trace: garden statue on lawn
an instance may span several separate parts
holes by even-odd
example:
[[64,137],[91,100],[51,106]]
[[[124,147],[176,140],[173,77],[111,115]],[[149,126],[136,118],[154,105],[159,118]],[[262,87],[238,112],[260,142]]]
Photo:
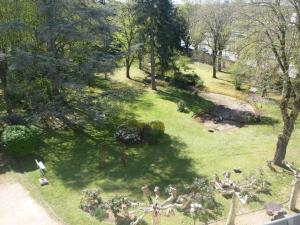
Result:
[[227,220],[226,225],[235,225],[236,212],[238,205],[239,200],[243,204],[247,204],[250,198],[255,198],[257,193],[266,191],[268,188],[268,183],[262,177],[262,172],[259,178],[252,176],[248,178],[240,184],[230,179],[231,175],[231,172],[224,172],[224,180],[222,181],[217,174],[214,176],[214,180],[213,182],[215,189],[225,197],[232,197],[232,201],[230,209]]

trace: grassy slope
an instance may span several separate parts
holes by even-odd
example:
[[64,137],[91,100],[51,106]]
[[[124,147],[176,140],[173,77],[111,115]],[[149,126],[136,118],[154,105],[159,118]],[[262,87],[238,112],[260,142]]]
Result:
[[[192,118],[192,113],[186,114],[177,112],[176,102],[181,98],[187,99],[188,105],[193,106],[193,111],[205,110],[208,106],[206,102],[201,99],[189,96],[185,93],[172,90],[166,90],[157,92],[148,91],[143,93],[137,100],[127,106],[143,121],[160,120],[165,123],[167,136],[161,143],[155,146],[139,146],[128,150],[129,164],[127,168],[120,167],[114,158],[110,161],[105,169],[99,167],[95,155],[97,150],[93,143],[83,137],[74,134],[70,132],[62,132],[58,134],[49,134],[45,141],[43,157],[48,170],[48,177],[51,184],[43,188],[39,187],[37,181],[39,174],[35,169],[32,161],[20,162],[25,170],[24,176],[30,184],[31,190],[48,202],[55,212],[68,224],[79,225],[106,224],[99,222],[81,211],[78,207],[81,195],[80,191],[85,188],[99,186],[103,189],[103,196],[107,198],[116,194],[121,194],[141,197],[139,187],[144,184],[157,184],[162,187],[170,183],[178,183],[190,180],[197,174],[211,178],[214,173],[221,173],[225,170],[230,170],[235,167],[239,167],[248,174],[260,168],[264,169],[269,180],[272,184],[272,196],[261,196],[261,200],[271,199],[281,202],[288,198],[289,185],[291,178],[283,173],[276,175],[270,174],[265,162],[272,157],[276,141],[276,137],[280,129],[280,124],[270,125],[258,125],[248,126],[230,133],[220,133],[212,134],[205,131],[202,126]],[[218,74],[223,80],[211,80],[211,69],[206,65],[191,65],[192,69],[199,74],[207,86],[208,90],[233,96],[242,97],[241,93],[235,91],[230,82],[225,81],[230,79],[229,74]],[[299,162],[300,130],[300,125],[298,121],[288,152],[288,159]],[[269,103],[261,105],[261,111],[267,115],[276,119],[280,119],[278,108],[274,104]],[[163,220],[163,224],[181,224],[183,217],[179,215],[169,221]],[[124,81],[124,69],[116,73],[114,80]],[[219,198],[227,211],[229,203],[223,199]],[[132,86],[143,86],[139,83],[131,81]],[[140,71],[134,69],[132,74],[139,75]],[[258,207],[256,202],[252,207]]]

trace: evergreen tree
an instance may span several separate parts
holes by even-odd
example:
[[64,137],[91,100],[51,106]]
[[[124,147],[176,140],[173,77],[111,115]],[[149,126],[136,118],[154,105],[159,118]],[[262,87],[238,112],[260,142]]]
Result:
[[177,34],[178,30],[176,27],[177,26],[176,19],[176,15],[174,7],[170,0],[136,0],[136,9],[138,17],[138,22],[140,25],[142,30],[147,36],[146,41],[150,48],[151,75],[152,90],[156,90],[155,71],[155,55],[157,53],[160,65],[161,72],[164,73],[172,59],[174,52],[175,47],[180,45],[180,40]]
[[24,43],[27,41],[32,40],[32,34],[26,28],[30,27],[30,23],[34,23],[33,5],[31,1],[23,0],[2,0],[0,10],[0,77],[2,85],[3,95],[5,105],[7,113],[10,114],[12,113],[12,102],[10,94],[9,81],[9,68],[12,62],[12,53]]

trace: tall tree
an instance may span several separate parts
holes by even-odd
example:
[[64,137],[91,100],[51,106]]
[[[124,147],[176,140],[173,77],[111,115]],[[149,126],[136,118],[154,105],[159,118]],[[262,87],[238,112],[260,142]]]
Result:
[[228,3],[214,3],[207,4],[202,6],[199,22],[205,25],[205,29],[204,30],[206,38],[205,39],[208,45],[212,52],[213,70],[213,78],[217,78],[217,61],[219,56],[219,62],[222,58],[222,53],[224,49],[225,49],[231,35],[232,26],[233,20],[233,7]]
[[33,57],[41,67],[41,74],[43,74],[51,81],[52,95],[58,95],[63,82],[68,75],[76,74],[79,71],[85,73],[91,72],[97,67],[105,62],[108,55],[107,51],[111,41],[111,36],[112,28],[108,19],[114,13],[103,5],[90,0],[85,1],[81,0],[36,0],[36,13],[38,17],[38,23],[35,28],[35,32],[38,40],[37,44],[32,51],[28,52],[32,56],[37,55],[40,57]]
[[12,105],[10,100],[9,91],[8,79],[9,73],[9,67],[11,63],[11,56],[12,52],[22,45],[26,40],[32,39],[32,35],[27,31],[29,30],[25,28],[31,25],[27,23],[33,22],[34,18],[33,11],[33,5],[31,1],[21,0],[1,0],[0,15],[0,77],[2,85],[3,95],[4,100],[7,113],[10,114],[12,113]]
[[[294,68],[299,51],[299,46],[300,32],[297,33],[296,26],[293,25],[291,20],[294,13],[294,9],[284,1],[279,0],[273,1],[260,1],[250,5],[251,9],[248,8],[247,20],[251,22],[248,39],[255,37],[256,45],[260,45],[260,53],[267,49],[273,53],[273,57],[276,61],[281,71],[282,87],[282,93],[280,103],[280,109],[283,122],[283,128],[278,137],[275,154],[273,160],[276,165],[282,165],[282,162],[285,158],[288,146],[300,109],[300,98],[299,71],[297,72]],[[251,48],[251,44],[249,44],[247,48]]]
[[181,3],[178,7],[181,18],[180,18],[182,25],[186,27],[182,33],[182,39],[185,45],[185,48],[188,55],[189,53],[189,49],[192,44],[196,49],[200,43],[201,44],[204,38],[204,28],[203,23],[199,21],[199,19],[201,15],[201,1],[193,1],[185,0],[182,5]]
[[136,0],[136,9],[138,20],[142,30],[146,35],[146,43],[149,45],[150,51],[151,77],[152,89],[156,90],[155,70],[156,68],[156,53],[159,59],[160,67],[162,74],[167,69],[174,53],[174,49],[180,44],[180,40],[177,34],[178,30],[176,28],[176,20],[174,19],[176,16],[175,10],[172,1],[168,0]]
[[136,13],[134,9],[133,1],[127,1],[123,3],[117,3],[116,8],[116,14],[117,14],[116,18],[117,32],[115,32],[115,37],[116,45],[120,45],[121,52],[125,55],[126,73],[126,77],[131,80],[130,74],[130,70],[133,63],[136,57],[137,51],[139,47],[138,38],[138,27],[136,19]]

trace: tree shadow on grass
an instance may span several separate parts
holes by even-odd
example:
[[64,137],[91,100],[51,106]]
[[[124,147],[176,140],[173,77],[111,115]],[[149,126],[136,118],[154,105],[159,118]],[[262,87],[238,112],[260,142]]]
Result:
[[[190,182],[197,175],[193,169],[192,160],[183,155],[181,151],[186,145],[176,138],[165,135],[161,142],[155,145],[147,145],[149,144],[126,148],[128,163],[125,168],[118,162],[119,154],[119,148],[116,144],[112,143],[109,150],[111,152],[106,165],[103,169],[99,165],[99,159],[96,157],[97,153],[97,146],[93,143],[81,137],[75,138],[68,134],[60,134],[55,145],[56,147],[52,148],[52,152],[45,156],[45,160],[48,164],[50,171],[49,176],[63,181],[65,186],[76,190],[81,190],[92,184],[98,184],[104,190],[110,192],[115,192],[119,190],[126,190],[131,194],[136,193],[140,193],[140,187],[143,185],[158,185],[162,187],[166,187],[170,184],[180,184]],[[60,137],[64,146],[64,149],[59,143]],[[106,181],[104,184],[102,181]]]
[[127,183],[128,189],[134,189],[140,191],[140,187],[143,185],[157,185],[163,187],[165,187],[170,184],[180,184],[188,182],[194,179],[197,175],[193,169],[193,161],[182,153],[186,145],[176,138],[166,135],[165,136],[160,143],[153,145],[145,145],[136,147],[129,149],[128,160],[128,166],[124,168],[120,167],[116,167],[113,162],[108,168],[108,170],[101,175],[110,179],[120,179],[124,181],[135,181],[132,183]]
[[189,110],[196,114],[203,112],[207,112],[213,107],[213,103],[201,97],[186,90],[182,90],[175,88],[169,88],[165,91],[160,90],[157,92],[163,99],[171,101],[175,103],[177,103],[181,100],[185,101],[186,104]]
[[[88,116],[86,111],[97,110],[97,105],[93,106],[97,93],[91,98],[80,98],[76,97],[72,103],[76,112],[85,111],[84,115],[80,117],[80,121],[84,121],[85,132],[77,132],[71,129],[59,130],[51,133],[47,132],[43,139],[43,143],[40,149],[35,155],[18,160],[15,170],[21,172],[27,172],[36,170],[34,159],[42,160],[45,164],[47,171],[46,177],[51,181],[60,180],[65,187],[79,191],[90,186],[99,186],[108,192],[126,191],[130,194],[139,193],[141,185],[158,185],[163,188],[170,184],[176,184],[189,182],[197,175],[193,169],[192,159],[190,159],[183,154],[183,150],[187,147],[178,138],[165,135],[159,143],[152,145],[147,144],[127,147],[126,152],[128,161],[128,165],[124,167],[119,163],[120,147],[116,142],[114,137],[115,127],[121,124],[124,119],[129,118],[134,119],[134,113],[126,107],[122,107],[121,101],[127,104],[129,100],[133,104],[142,101],[138,105],[147,103],[147,99],[139,99],[140,92],[132,92],[132,87],[127,89],[122,86],[122,90],[118,89],[109,90],[101,93],[98,97],[103,98],[113,104],[118,104],[115,120],[110,120],[106,123],[102,124],[94,124],[93,119]],[[102,168],[100,161],[105,153],[106,165]],[[88,105],[90,108],[83,108]],[[147,106],[151,106],[151,101]]]
[[[58,120],[65,124],[64,128],[51,130],[47,128],[43,131],[44,135],[42,138],[44,143],[40,145],[40,150],[36,151],[36,155],[20,158],[16,158],[13,170],[20,172],[28,172],[36,169],[34,159],[43,160],[51,166],[56,163],[64,165],[63,160],[72,161],[71,156],[75,157],[73,161],[74,165],[79,165],[74,161],[82,162],[89,154],[86,153],[92,152],[94,158],[98,151],[100,145],[105,145],[109,146],[114,144],[114,134],[117,127],[128,119],[134,119],[135,116],[128,106],[139,101],[139,97],[143,94],[143,90],[116,83],[113,88],[105,86],[108,81],[99,81],[103,88],[101,93],[92,91],[91,93],[85,90],[73,88],[66,91],[65,96],[68,101],[62,106],[58,108],[52,116],[59,115]],[[68,167],[64,172],[68,175]],[[148,103],[148,108],[152,105]]]

